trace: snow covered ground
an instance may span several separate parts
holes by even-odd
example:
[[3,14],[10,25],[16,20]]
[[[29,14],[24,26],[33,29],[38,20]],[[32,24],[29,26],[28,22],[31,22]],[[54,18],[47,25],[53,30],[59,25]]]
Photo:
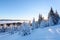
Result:
[[60,40],[60,25],[54,25],[56,26],[52,26],[44,28],[39,28],[32,31],[30,35],[22,36],[17,32],[17,33],[11,35],[6,33],[2,34],[4,35],[0,34],[0,40]]

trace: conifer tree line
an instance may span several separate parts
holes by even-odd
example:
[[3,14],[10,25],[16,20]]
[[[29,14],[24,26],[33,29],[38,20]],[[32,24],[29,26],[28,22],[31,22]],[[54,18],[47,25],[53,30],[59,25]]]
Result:
[[[33,19],[32,26],[37,26],[35,28],[42,27],[43,28],[43,27],[49,27],[49,26],[53,26],[58,24],[60,24],[60,17],[59,14],[58,14],[57,9],[55,13],[52,8],[50,10],[48,14],[48,19],[46,20],[44,19],[40,13],[38,18],[38,21],[36,21]],[[34,21],[35,21],[35,22]]]

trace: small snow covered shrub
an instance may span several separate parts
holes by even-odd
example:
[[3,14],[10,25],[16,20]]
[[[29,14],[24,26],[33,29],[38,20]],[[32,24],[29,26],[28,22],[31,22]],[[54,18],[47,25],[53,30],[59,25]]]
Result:
[[11,27],[12,26],[7,26],[5,31],[10,34],[14,34],[14,27],[13,26]]
[[20,29],[21,36],[22,35],[24,36],[30,34],[30,25],[29,24],[24,22],[21,26]]
[[14,27],[14,31],[15,33],[18,32],[18,27]]
[[48,22],[46,20],[42,20],[41,24],[40,25],[41,28],[46,27],[48,26]]
[[5,29],[3,25],[2,28],[1,27],[0,32],[5,32]]
[[5,31],[9,33],[10,33],[11,29],[9,26],[7,26]]
[[12,27],[10,31],[11,34],[14,34],[14,27]]

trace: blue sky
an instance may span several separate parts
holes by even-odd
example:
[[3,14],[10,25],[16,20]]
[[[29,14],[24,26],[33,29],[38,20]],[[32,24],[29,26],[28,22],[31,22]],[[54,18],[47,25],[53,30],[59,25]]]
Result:
[[[39,13],[42,14],[43,17],[44,15],[45,19],[48,15],[50,8],[52,7],[55,12],[57,9],[58,13],[60,13],[60,0],[0,0],[0,19],[27,19],[31,20],[34,16],[37,20]],[[59,14],[59,15],[60,15],[60,14]]]

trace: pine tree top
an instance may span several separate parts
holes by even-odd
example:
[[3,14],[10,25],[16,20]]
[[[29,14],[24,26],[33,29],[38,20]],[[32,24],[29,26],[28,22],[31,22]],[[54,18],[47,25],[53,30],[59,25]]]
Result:
[[53,10],[51,6],[50,12],[53,13],[55,12]]
[[53,11],[52,7],[51,7],[48,17],[53,16],[54,15],[54,11]]

